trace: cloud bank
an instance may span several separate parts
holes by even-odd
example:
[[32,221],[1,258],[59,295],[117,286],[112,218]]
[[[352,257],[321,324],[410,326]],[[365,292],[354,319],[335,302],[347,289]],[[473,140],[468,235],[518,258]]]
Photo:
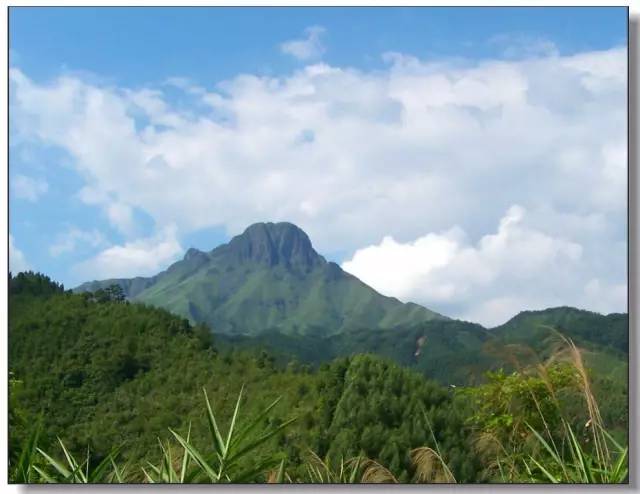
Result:
[[[402,300],[420,300],[447,307],[460,317],[492,326],[500,324],[524,308],[541,309],[556,305],[559,301],[572,306],[605,307],[599,300],[602,295],[601,280],[590,277],[583,264],[583,246],[565,238],[552,236],[527,223],[525,209],[514,204],[505,214],[500,221],[496,232],[484,236],[475,244],[470,243],[463,230],[457,227],[440,233],[430,233],[410,242],[400,243],[387,236],[379,244],[357,250],[351,259],[343,263],[343,268],[377,289]],[[626,292],[623,284],[615,287],[609,303],[624,308]]]
[[[181,235],[217,225],[236,235],[254,221],[292,221],[307,231],[320,252],[345,252],[350,259],[345,265],[383,293],[395,294],[449,314],[493,323],[498,316],[534,306],[572,304],[604,311],[625,310],[622,294],[626,281],[626,52],[625,48],[567,56],[547,52],[512,61],[430,61],[390,52],[385,69],[370,72],[315,63],[280,77],[244,74],[207,89],[182,78],[170,87],[183,93],[178,105],[165,87],[124,88],[66,76],[41,84],[15,67],[10,70],[12,127],[24,142],[60,147],[72,158],[73,166],[86,182],[78,197],[87,205],[100,207],[113,226],[129,239],[123,245],[110,247],[82,265],[96,277],[141,274],[165,265],[179,253]],[[135,211],[143,212],[155,221],[156,235],[149,238],[136,238]],[[412,259],[417,271],[412,270],[400,252]],[[153,242],[163,243],[163,248],[150,252]],[[371,256],[384,264],[365,261]]]

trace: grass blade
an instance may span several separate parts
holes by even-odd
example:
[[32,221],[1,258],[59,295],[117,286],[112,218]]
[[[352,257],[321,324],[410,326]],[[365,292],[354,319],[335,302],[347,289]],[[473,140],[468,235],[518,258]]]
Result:
[[54,459],[41,449],[37,447],[37,450],[45,459],[60,475],[66,479],[71,477],[71,473],[69,470],[56,460]]
[[207,410],[207,418],[213,441],[214,446],[220,457],[224,457],[226,452],[225,444],[219,430],[218,425],[211,407],[205,387],[203,389]]
[[183,438],[173,430],[169,429],[174,436],[183,447],[193,458],[213,482],[219,482],[219,476],[204,459],[202,455],[191,445]]
[[536,460],[532,457],[530,455],[530,460],[537,466],[544,475],[548,478],[551,483],[559,483],[559,480],[549,472]]
[[285,422],[279,426],[264,434],[261,437],[250,443],[231,456],[227,461],[228,466],[249,452],[265,442],[279,432],[296,420],[296,417]]
[[225,452],[229,450],[229,449],[235,428],[236,421],[238,414],[239,409],[243,394],[244,389],[244,385],[242,385],[240,392],[239,392],[234,411],[228,432],[227,439],[225,446]]
[[40,475],[42,479],[44,479],[46,483],[50,483],[52,484],[59,483],[55,479],[38,467],[34,465],[32,467],[34,471],[35,471]]

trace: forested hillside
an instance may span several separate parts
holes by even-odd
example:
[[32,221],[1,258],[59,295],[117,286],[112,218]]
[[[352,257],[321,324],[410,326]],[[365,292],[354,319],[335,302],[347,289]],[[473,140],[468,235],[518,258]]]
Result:
[[[118,461],[131,466],[128,481],[142,482],[146,479],[141,466],[157,463],[163,454],[157,442],[174,440],[169,429],[190,437],[194,448],[206,449],[210,439],[202,394],[204,388],[225,428],[230,425],[237,395],[244,386],[242,405],[243,417],[254,417],[278,397],[280,401],[259,423],[275,430],[290,419],[296,419],[242,460],[247,466],[271,457],[283,463],[290,481],[316,481],[309,475],[309,458],[321,457],[330,466],[350,458],[363,457],[382,465],[397,482],[428,480],[416,459],[418,452],[436,451],[453,475],[446,481],[471,482],[505,480],[495,469],[495,459],[478,450],[478,438],[485,434],[499,432],[506,437],[513,423],[519,427],[535,413],[534,403],[521,400],[529,383],[535,383],[539,399],[550,401],[548,389],[524,374],[488,374],[480,387],[444,385],[430,379],[432,373],[444,382],[444,370],[426,366],[409,369],[371,352],[394,357],[388,350],[394,336],[407,339],[399,347],[414,345],[413,356],[418,358],[432,346],[444,356],[437,364],[468,365],[464,372],[470,372],[473,361],[465,360],[464,343],[482,334],[472,325],[464,326],[464,331],[448,332],[447,320],[437,327],[443,337],[440,342],[431,334],[416,348],[419,333],[387,331],[380,344],[371,343],[368,354],[359,353],[356,343],[344,355],[322,363],[276,354],[258,343],[237,345],[201,324],[197,326],[164,310],[126,301],[119,288],[75,295],[42,275],[22,273],[10,281],[9,317],[10,423],[10,453],[12,465],[18,464],[36,424],[42,424],[38,445],[45,451],[56,451],[58,436],[72,453],[82,458],[89,446],[92,464],[98,464],[118,445]],[[557,387],[560,395],[573,396],[566,420],[580,429],[580,439],[585,437],[584,425],[589,416],[581,404],[578,377],[570,367],[561,367],[551,372],[549,386]],[[626,429],[626,385],[608,380],[602,415],[619,441]],[[539,470],[534,479],[519,464],[510,474],[509,480],[544,479]],[[555,434],[560,434],[562,414],[547,412]],[[267,481],[268,471],[256,471],[251,481]],[[484,369],[483,357],[477,357],[478,369]],[[356,341],[374,337],[353,335]],[[456,361],[455,346],[462,348]],[[40,468],[47,463],[40,455]]]
[[78,452],[89,443],[99,456],[107,454],[112,445],[125,443],[123,457],[136,463],[157,457],[157,437],[167,438],[167,427],[184,431],[190,421],[195,444],[205,433],[201,388],[205,388],[221,415],[229,416],[240,388],[245,385],[248,414],[255,413],[279,396],[283,397],[270,420],[278,422],[297,417],[296,423],[264,447],[280,446],[294,466],[311,450],[323,457],[328,453],[337,458],[361,452],[392,466],[395,475],[406,480],[409,474],[408,449],[430,442],[421,412],[424,408],[437,428],[436,437],[451,454],[452,465],[461,480],[476,480],[479,468],[472,460],[462,418],[453,404],[454,397],[449,391],[415,373],[370,355],[339,359],[314,370],[300,363],[276,364],[267,352],[258,349],[218,351],[207,327],[192,325],[164,310],[118,300],[96,298],[90,294],[71,294],[46,283],[44,278],[20,276],[13,281],[10,310],[10,370],[20,383],[14,400],[16,420],[11,429],[14,446],[26,438],[28,428],[40,414],[44,423],[43,444],[53,444],[56,435],[64,438],[69,448]]

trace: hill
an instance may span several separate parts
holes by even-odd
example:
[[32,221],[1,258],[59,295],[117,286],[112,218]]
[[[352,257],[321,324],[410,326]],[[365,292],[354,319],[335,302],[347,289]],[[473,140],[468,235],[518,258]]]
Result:
[[301,362],[316,365],[341,357],[366,353],[380,355],[406,367],[414,368],[430,378],[447,385],[453,384],[460,385],[482,380],[483,372],[506,365],[505,360],[492,351],[501,345],[501,341],[480,325],[460,321],[446,320],[437,320],[404,327],[397,327],[392,330],[356,330],[325,337],[310,335],[287,335],[273,331],[254,336],[236,335],[215,335],[216,342],[226,348],[265,348],[281,362],[294,358]]
[[[495,332],[470,323],[442,320],[389,330],[355,331],[326,337],[261,333],[256,337],[214,334],[205,325],[196,325],[165,310],[123,300],[116,292],[74,294],[40,274],[22,273],[9,281],[9,360],[10,382],[9,445],[11,461],[15,462],[21,444],[39,419],[44,425],[39,444],[50,452],[58,435],[76,455],[86,454],[87,444],[97,462],[116,445],[123,445],[121,461],[139,466],[158,461],[160,453],[155,438],[168,439],[168,427],[185,433],[190,423],[195,447],[205,447],[207,424],[202,409],[202,387],[206,388],[217,411],[228,425],[239,389],[245,385],[244,413],[253,417],[279,395],[282,400],[267,421],[275,425],[295,416],[298,421],[263,445],[257,456],[276,450],[283,453],[292,476],[304,475],[308,450],[337,460],[361,453],[388,466],[399,481],[411,478],[413,472],[408,450],[421,446],[439,447],[458,481],[483,481],[493,473],[474,448],[478,434],[504,422],[495,420],[496,415],[519,424],[519,414],[538,413],[523,402],[534,384],[543,393],[547,382],[530,374],[531,368],[512,374],[507,366],[514,345]],[[591,347],[587,362],[604,421],[619,441],[627,436],[628,390],[625,373],[603,375],[593,363],[603,361],[626,365],[626,355],[598,345],[587,323],[578,335]],[[559,372],[557,385],[570,386],[558,394],[577,428],[585,428],[584,410],[561,367],[553,367]],[[536,328],[537,313],[523,313],[509,327],[517,334],[517,322]],[[485,385],[480,383],[484,370],[497,370]],[[599,326],[608,316],[586,315]],[[486,409],[486,417],[477,414],[478,402]],[[130,480],[142,481],[139,468]],[[459,386],[471,382],[477,386]]]
[[156,462],[160,454],[157,438],[169,439],[168,427],[183,432],[192,424],[191,435],[197,447],[203,447],[208,434],[202,399],[202,387],[206,388],[217,413],[229,422],[240,387],[245,386],[244,413],[253,417],[277,397],[283,398],[268,420],[277,424],[296,416],[295,424],[264,445],[264,451],[277,447],[286,454],[288,468],[294,473],[310,450],[323,457],[328,453],[336,458],[361,452],[390,466],[399,479],[407,478],[410,466],[408,449],[434,443],[420,412],[427,409],[430,422],[439,425],[434,436],[460,481],[474,481],[479,474],[462,413],[448,389],[390,361],[369,354],[333,360],[313,370],[300,363],[275,361],[268,352],[258,349],[224,349],[204,326],[195,326],[165,310],[119,300],[98,299],[90,294],[72,294],[42,275],[22,274],[10,281],[9,368],[19,387],[11,391],[10,450],[14,462],[18,448],[40,416],[44,426],[40,444],[46,450],[54,450],[57,435],[74,454],[84,455],[88,444],[98,461],[116,445],[123,445],[122,461],[138,465]]
[[572,339],[577,343],[592,347],[606,348],[612,351],[628,353],[629,339],[627,314],[616,313],[604,315],[589,311],[577,309],[570,307],[558,307],[537,311],[523,311],[504,324],[493,329],[492,332],[509,342],[525,343],[540,350],[546,339],[556,331]]
[[[557,351],[563,344],[561,334],[574,340],[583,350],[587,364],[600,376],[608,376],[626,388],[628,365],[628,350],[619,343],[628,333],[628,318],[626,314],[603,315],[569,308],[523,312],[501,327],[490,330],[477,324],[454,320],[435,320],[388,330],[356,330],[327,337],[312,335],[286,335],[273,331],[254,336],[216,334],[216,342],[228,348],[266,348],[282,362],[295,358],[302,362],[317,364],[339,357],[367,353],[381,355],[403,366],[412,368],[445,385],[468,385],[483,382],[485,371],[500,369],[514,371],[545,360]],[[611,333],[611,341],[607,340],[607,333]]]
[[157,275],[147,278],[117,279],[88,282],[76,288],[76,292],[95,291],[113,284],[119,285],[128,299],[165,308],[194,322],[203,322],[221,333],[254,335],[272,330],[287,334],[327,336],[358,329],[385,329],[433,320],[443,320],[445,317],[417,304],[401,302],[395,298],[383,296],[332,262],[328,262],[314,250],[308,235],[291,223],[256,223],[229,242],[208,252],[189,249],[183,259]]

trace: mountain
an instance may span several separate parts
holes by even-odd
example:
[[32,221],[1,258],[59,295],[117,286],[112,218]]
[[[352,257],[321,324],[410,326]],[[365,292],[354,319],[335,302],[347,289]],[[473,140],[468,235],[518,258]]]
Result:
[[[560,349],[562,342],[560,334],[570,338],[582,349],[585,364],[600,378],[618,383],[620,389],[625,389],[628,377],[628,349],[629,327],[627,314],[613,314],[605,315],[569,307],[557,307],[543,310],[522,312],[501,326],[491,329],[473,323],[445,318],[435,318],[420,322],[394,326],[392,331],[379,328],[355,328],[348,331],[333,333],[320,331],[305,333],[284,333],[275,328],[267,329],[252,334],[226,333],[213,329],[213,339],[217,347],[230,352],[238,350],[267,351],[283,364],[293,361],[314,366],[330,362],[338,357],[348,357],[360,354],[373,354],[387,358],[405,367],[411,368],[445,385],[468,385],[483,382],[485,371],[502,369],[511,372],[546,360]],[[39,278],[26,284],[20,282],[32,278],[19,275],[12,283],[12,293],[43,291]],[[199,327],[198,332],[210,334],[206,327]]]
[[256,336],[232,335],[215,335],[218,344],[231,348],[266,348],[284,363],[294,357],[303,362],[317,364],[330,361],[338,357],[369,353],[386,357],[403,366],[410,367],[445,385],[466,385],[482,382],[484,373],[489,370],[505,369],[510,372],[539,362],[546,359],[563,347],[563,342],[558,333],[572,339],[583,351],[583,356],[588,367],[596,371],[598,375],[610,378],[616,382],[626,382],[628,369],[628,314],[615,314],[605,315],[569,307],[559,307],[536,311],[523,311],[503,325],[493,329],[487,329],[478,324],[449,319],[436,319],[412,325],[394,327],[394,331],[376,330],[356,330],[324,337],[309,335],[287,335],[268,331]]
[[580,344],[592,347],[606,348],[612,351],[628,353],[629,339],[628,314],[614,313],[606,315],[570,307],[556,307],[538,311],[523,311],[501,326],[495,328],[491,331],[502,338],[505,342],[514,343],[523,343],[540,350],[545,340],[553,336],[556,331]]
[[570,339],[579,347],[583,349],[583,356],[587,366],[598,376],[611,378],[615,382],[626,382],[628,378],[629,326],[628,313],[614,313],[606,315],[570,307],[556,307],[537,311],[523,311],[507,322],[491,331],[503,344],[511,347],[515,345],[532,350],[541,358],[547,358],[563,346],[563,340],[559,335]]
[[325,337],[310,335],[287,335],[273,331],[268,331],[255,336],[237,335],[214,335],[215,342],[223,349],[247,349],[258,348],[267,349],[279,362],[287,362],[294,358],[300,362],[317,365],[341,357],[346,357],[362,354],[373,354],[387,358],[405,367],[410,367],[445,385],[462,385],[481,381],[485,371],[504,367],[506,361],[494,348],[501,349],[501,342],[489,331],[477,324],[445,319],[429,321],[411,326],[400,326],[390,330],[354,330]]
[[207,252],[189,248],[183,259],[157,275],[148,278],[116,279],[89,282],[78,287],[75,291],[95,291],[113,284],[119,285],[128,299],[164,308],[195,322],[207,323],[216,333],[254,335],[267,331],[276,331],[286,334],[328,336],[359,329],[385,329],[447,318],[417,304],[401,302],[395,298],[383,296],[332,262],[328,262],[315,251],[308,236],[298,227],[290,223],[256,223],[227,243]]

